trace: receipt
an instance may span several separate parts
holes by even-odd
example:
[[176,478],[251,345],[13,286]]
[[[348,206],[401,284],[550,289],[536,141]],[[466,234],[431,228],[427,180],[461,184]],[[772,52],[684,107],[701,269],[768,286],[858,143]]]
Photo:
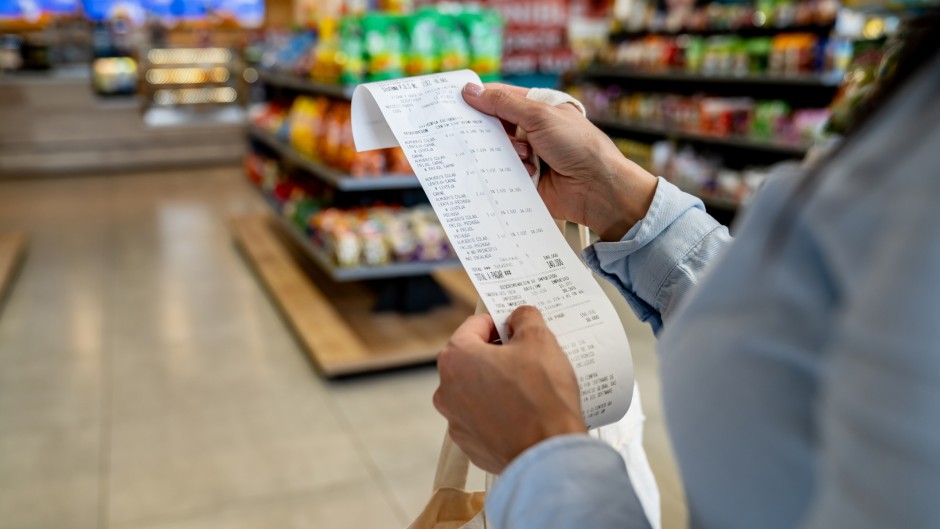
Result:
[[460,259],[494,321],[504,344],[510,341],[505,323],[516,306],[531,305],[539,309],[574,367],[580,387],[582,408],[587,426],[593,428],[619,421],[628,410],[633,390],[633,370],[629,344],[616,311],[591,274],[564,239],[537,192],[499,120],[475,110],[464,101],[460,90],[469,82],[481,84],[475,73],[467,70],[359,85],[352,98],[352,123],[355,145],[361,151],[401,145]]

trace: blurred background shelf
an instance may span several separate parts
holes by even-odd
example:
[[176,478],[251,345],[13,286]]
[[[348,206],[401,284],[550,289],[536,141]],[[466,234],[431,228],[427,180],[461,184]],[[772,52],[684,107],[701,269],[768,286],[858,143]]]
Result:
[[311,80],[288,74],[269,72],[262,72],[259,77],[264,83],[270,86],[292,90],[313,95],[318,95],[340,99],[351,100],[355,86],[346,86],[315,82]]
[[731,75],[723,74],[712,75],[701,73],[691,73],[680,70],[667,69],[657,70],[640,70],[618,66],[590,65],[582,73],[582,77],[625,81],[632,80],[641,80],[667,82],[724,84],[792,86],[796,87],[826,89],[832,90],[838,87],[842,81],[842,75],[812,74],[785,76],[762,74]]
[[657,30],[647,29],[632,30],[628,29],[622,29],[612,32],[610,36],[611,41],[615,41],[650,36],[679,36],[683,35],[696,36],[718,36],[731,35],[741,37],[752,37],[773,36],[788,33],[800,33],[826,36],[830,34],[834,28],[834,23],[826,24],[810,24],[779,26],[768,25],[760,26],[745,26],[734,28],[712,28],[695,30],[691,29],[680,29],[676,30],[662,29]]
[[375,310],[377,292],[360,282],[333,282],[318,269],[306,267],[303,261],[295,258],[290,248],[278,237],[279,227],[274,225],[269,215],[247,215],[231,219],[229,225],[237,244],[284,317],[299,342],[321,373],[328,378],[340,377],[433,362],[455,328],[472,313],[474,305],[467,293],[473,290],[469,279],[462,270],[440,270],[435,273],[451,294],[452,303],[417,314]]
[[717,196],[704,192],[702,189],[672,181],[675,185],[685,192],[693,195],[700,199],[709,211],[716,210],[726,213],[735,213],[744,205],[740,202],[726,197]]
[[591,117],[591,121],[600,128],[606,130],[657,136],[743,149],[776,153],[800,157],[804,156],[809,149],[810,145],[799,145],[759,140],[743,137],[721,136],[685,131],[678,129],[649,125],[626,120],[595,118]]
[[436,270],[440,269],[461,268],[461,263],[456,259],[450,259],[439,261],[415,262],[394,262],[381,266],[369,266],[343,267],[336,264],[331,255],[323,248],[314,242],[294,224],[275,210],[274,215],[275,220],[283,230],[314,263],[332,280],[336,282],[348,282],[427,275]]
[[297,151],[279,139],[273,134],[256,126],[249,126],[249,132],[250,136],[265,144],[283,158],[288,160],[310,174],[342,191],[374,191],[400,189],[420,189],[420,183],[414,175],[385,175],[374,177],[357,178],[338,170],[317,162]]

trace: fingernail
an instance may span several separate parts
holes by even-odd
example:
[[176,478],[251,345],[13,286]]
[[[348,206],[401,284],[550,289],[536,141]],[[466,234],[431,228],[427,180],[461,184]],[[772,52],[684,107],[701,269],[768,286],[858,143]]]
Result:
[[467,83],[464,88],[464,92],[469,95],[476,97],[480,96],[483,93],[484,89],[482,86],[472,83]]
[[520,157],[524,158],[528,158],[529,154],[529,148],[527,144],[523,143],[518,143],[514,142],[514,147]]

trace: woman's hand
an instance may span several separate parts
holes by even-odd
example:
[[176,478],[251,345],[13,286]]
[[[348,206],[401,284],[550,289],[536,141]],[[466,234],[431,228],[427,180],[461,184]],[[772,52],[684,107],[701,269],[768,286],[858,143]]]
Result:
[[525,130],[528,144],[512,140],[521,158],[528,159],[530,146],[548,165],[539,182],[538,191],[553,217],[586,225],[607,241],[618,240],[637,222],[645,216],[654,195],[657,183],[656,178],[622,155],[610,139],[586,119],[571,105],[552,106],[525,98],[528,89],[499,84],[488,84],[485,88],[468,83],[463,92],[465,100],[476,109],[502,119],[510,135],[514,137],[516,126]]
[[455,332],[437,359],[441,383],[433,398],[434,406],[448,420],[450,437],[478,467],[498,475],[513,459],[530,446],[555,435],[587,432],[581,410],[577,379],[568,359],[536,308],[525,306],[514,311],[507,322],[512,337],[508,346],[489,343],[496,338],[496,331],[492,318],[485,314],[470,317]]

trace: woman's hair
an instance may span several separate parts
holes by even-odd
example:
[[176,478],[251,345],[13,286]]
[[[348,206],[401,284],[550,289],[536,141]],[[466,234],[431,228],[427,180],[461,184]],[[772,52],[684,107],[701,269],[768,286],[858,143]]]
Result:
[[832,163],[841,153],[855,144],[864,129],[871,124],[890,100],[923,68],[940,52],[940,9],[932,9],[906,22],[905,35],[895,56],[896,61],[892,68],[877,83],[871,92],[858,103],[847,123],[844,140],[819,163],[808,170],[784,205],[770,232],[767,255],[772,257],[787,239],[797,217],[803,206],[819,186]]

